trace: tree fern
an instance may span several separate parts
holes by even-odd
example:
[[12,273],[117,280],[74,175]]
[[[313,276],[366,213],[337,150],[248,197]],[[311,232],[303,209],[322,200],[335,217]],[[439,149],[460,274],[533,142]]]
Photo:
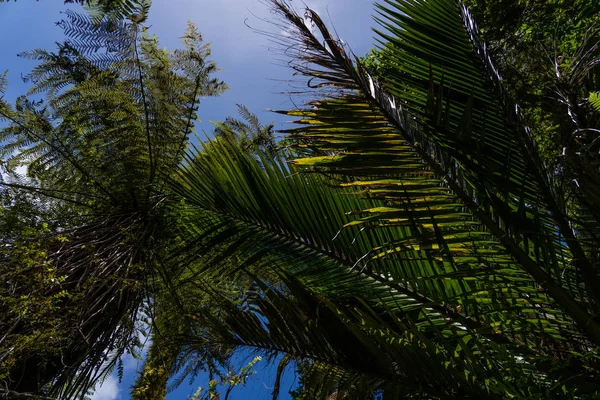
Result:
[[[22,182],[7,180],[1,183],[2,188],[32,193],[49,200],[59,222],[47,234],[46,261],[56,272],[62,284],[46,289],[47,297],[63,292],[70,293],[56,317],[64,338],[55,355],[21,353],[21,360],[10,368],[6,380],[10,390],[45,393],[67,397],[83,394],[103,374],[111,370],[134,336],[137,311],[144,300],[147,276],[153,273],[157,248],[150,244],[168,241],[167,216],[159,212],[163,182],[180,162],[195,119],[200,97],[220,94],[226,86],[211,76],[217,67],[207,59],[210,51],[193,25],[187,31],[183,49],[168,53],[159,49],[157,41],[146,34],[140,20],[123,22],[107,17],[95,24],[89,17],[68,12],[61,25],[67,38],[55,52],[36,50],[23,55],[42,61],[27,77],[34,84],[29,95],[46,94],[43,104],[23,97],[14,107],[2,102],[0,116],[10,124],[0,132],[4,173],[21,165],[28,166],[28,179]],[[3,333],[3,354],[21,337],[36,335],[31,325],[17,324],[17,331]],[[10,251],[0,264],[3,276],[15,261]]]

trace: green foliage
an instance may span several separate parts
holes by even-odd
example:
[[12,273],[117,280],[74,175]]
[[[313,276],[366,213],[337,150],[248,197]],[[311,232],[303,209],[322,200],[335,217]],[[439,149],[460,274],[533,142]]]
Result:
[[[3,193],[13,190],[21,196],[30,197],[32,204],[44,207],[54,222],[34,247],[42,232],[36,232],[35,223],[18,205],[9,200],[4,206],[29,228],[20,232],[0,263],[13,286],[9,296],[24,299],[12,309],[36,303],[25,323],[2,325],[2,363],[10,353],[19,358],[19,363],[3,365],[4,381],[9,390],[65,397],[83,395],[98,377],[111,370],[122,353],[136,346],[135,336],[137,313],[148,293],[148,277],[155,273],[157,256],[172,239],[168,214],[163,206],[165,181],[181,161],[201,97],[219,94],[227,87],[213,76],[217,66],[208,60],[210,50],[192,23],[185,32],[182,49],[166,52],[138,21],[121,21],[108,16],[95,24],[89,17],[68,12],[60,24],[67,38],[55,51],[35,50],[22,55],[42,62],[26,77],[33,84],[28,97],[20,97],[14,106],[0,102],[0,117],[9,124],[0,134],[3,173],[7,174],[0,183]],[[61,346],[49,346],[46,351],[27,350],[28,343],[41,337],[40,346],[51,340],[59,341]],[[28,280],[20,285],[10,272],[16,265],[22,270],[31,270]],[[44,312],[49,312],[48,321],[56,332],[32,323]],[[16,352],[4,340],[23,337]],[[26,167],[26,177],[16,174],[17,167]],[[30,97],[44,93],[43,103]],[[136,2],[139,11],[144,12],[145,2]],[[47,279],[39,274],[46,269],[52,272]]]
[[[587,95],[588,84],[582,86],[576,72],[596,56],[589,54],[588,50],[596,54],[594,47],[598,39],[598,11],[596,6],[586,1],[547,1],[543,2],[524,0],[506,2],[502,1],[469,0],[464,2],[473,13],[487,44],[487,49],[503,79],[504,87],[512,97],[518,99],[524,117],[532,130],[545,161],[552,167],[559,163],[563,148],[571,145],[572,122],[568,115],[567,107],[571,107]],[[395,64],[384,47],[362,58],[365,68],[383,83],[389,71],[382,69]]]
[[585,1],[566,1],[558,0],[542,2],[523,0],[508,3],[488,1],[470,0],[465,2],[472,10],[481,27],[483,36],[488,42],[488,50],[497,62],[498,67],[506,83],[506,88],[518,99],[538,141],[542,152],[549,163],[554,164],[565,146],[569,145],[571,130],[567,125],[572,122],[567,116],[566,107],[568,103],[578,101],[587,94],[584,87],[573,76],[576,69],[580,67],[588,51],[593,48],[598,40],[598,30],[600,21],[597,6]]
[[[319,38],[282,2],[273,2],[281,14],[296,27],[293,43],[286,43],[286,54],[296,48],[294,70],[311,79],[312,87],[321,88],[322,99],[310,101],[304,109],[283,112],[298,117],[299,127],[286,131],[299,148],[316,148],[318,156],[296,159],[296,163],[311,172],[320,172],[331,178],[330,184],[354,188],[373,203],[370,208],[346,211],[361,218],[344,224],[346,228],[358,226],[366,230],[394,229],[399,238],[376,241],[358,264],[364,274],[375,273],[402,287],[414,288],[432,304],[445,304],[454,314],[441,316],[447,325],[460,324],[474,349],[460,344],[455,350],[467,363],[471,354],[488,357],[486,362],[508,373],[502,378],[481,375],[475,380],[490,397],[515,396],[529,398],[566,395],[557,391],[567,375],[556,372],[570,361],[589,363],[580,374],[586,382],[573,383],[571,395],[584,397],[598,394],[592,359],[572,355],[590,350],[599,341],[596,312],[598,306],[596,256],[589,246],[597,241],[583,228],[575,234],[571,226],[580,218],[564,200],[569,190],[562,185],[562,178],[548,172],[534,141],[487,54],[469,12],[454,1],[434,1],[388,1],[377,6],[381,57],[366,67],[354,61],[313,11],[306,12]],[[467,379],[446,395],[455,396],[463,390],[476,390],[474,381]],[[439,328],[443,337],[459,339],[461,330]],[[376,263],[383,259],[395,258],[395,269],[383,268]],[[378,83],[366,73],[383,69]],[[481,334],[488,329],[496,336],[482,340]],[[581,207],[578,212],[595,213],[594,208]],[[581,198],[593,202],[593,196],[582,192]],[[440,373],[435,379],[444,380],[442,370],[432,367]],[[538,372],[524,372],[535,365]],[[439,380],[439,387],[453,386]],[[465,370],[478,371],[471,363]],[[578,326],[570,333],[563,328]],[[550,359],[555,367],[546,368]]]
[[597,236],[599,194],[596,189],[600,183],[598,154],[593,143],[597,143],[598,110],[594,106],[592,94],[600,89],[597,64],[599,53],[598,45],[600,21],[598,5],[593,2],[556,0],[544,2],[528,1],[523,0],[510,3],[473,0],[464,3],[471,6],[476,19],[480,22],[483,36],[488,42],[488,51],[495,60],[509,93],[518,99],[524,116],[539,144],[541,154],[563,183],[566,198],[574,198],[569,207],[581,226],[578,230],[587,230],[591,236]]
[[229,117],[223,122],[212,122],[215,126],[214,135],[234,142],[238,146],[251,154],[261,154],[269,156],[275,156],[277,148],[275,141],[273,130],[273,125],[263,126],[258,119],[256,115],[251,113],[244,105],[238,105],[239,114],[246,122]]
[[589,101],[594,110],[600,112],[600,96],[598,92],[593,92],[589,94]]
[[[60,45],[57,52],[35,51],[25,55],[43,61],[29,76],[35,92],[48,94],[44,104],[24,97],[13,108],[2,102],[0,112],[12,125],[2,131],[4,170],[12,177],[1,185],[17,190],[18,197],[6,196],[4,237],[8,238],[0,268],[14,287],[1,298],[10,319],[1,334],[21,347],[37,334],[48,344],[60,333],[62,358],[69,368],[46,374],[59,358],[35,349],[29,359],[24,346],[2,372],[11,388],[40,392],[40,383],[54,382],[51,393],[66,397],[84,393],[99,374],[109,371],[120,353],[131,349],[138,309],[145,303],[153,323],[153,344],[132,393],[134,398],[161,398],[172,387],[203,369],[212,375],[207,390],[196,394],[197,398],[225,397],[251,374],[252,364],[241,369],[232,366],[235,355],[250,348],[270,361],[282,355],[272,397],[278,396],[281,376],[289,362],[300,366],[303,388],[296,395],[320,398],[368,398],[382,391],[386,398],[573,398],[596,398],[600,392],[597,346],[600,342],[598,255],[598,179],[596,85],[597,46],[584,43],[586,50],[558,68],[560,105],[553,113],[552,128],[565,137],[565,156],[546,169],[547,149],[535,142],[545,110],[536,106],[552,74],[521,86],[502,80],[492,59],[499,58],[501,69],[523,55],[513,48],[488,51],[469,11],[456,0],[387,0],[377,5],[379,50],[361,61],[353,58],[312,9],[301,17],[284,1],[272,0],[273,11],[280,17],[274,37],[292,59],[293,70],[308,79],[316,94],[300,109],[279,112],[296,118],[294,127],[285,131],[290,152],[274,151],[272,127],[263,125],[245,108],[239,107],[243,121],[228,119],[216,127],[216,139],[184,151],[200,95],[218,94],[225,86],[209,76],[215,69],[196,29],[189,27],[182,51],[163,52],[141,24],[145,3],[136,3],[138,12],[125,22],[106,16],[99,24],[71,13],[63,25],[71,40]],[[532,36],[539,23],[523,19],[511,29]],[[23,371],[44,378],[19,386],[10,379]],[[57,223],[43,227],[41,193]],[[13,172],[28,165],[28,181]],[[51,326],[41,324],[41,312],[48,313]],[[535,11],[538,3],[516,2]],[[525,120],[515,99],[525,106]]]
[[[227,400],[231,392],[236,386],[245,385],[248,378],[257,372],[252,367],[262,360],[262,356],[257,356],[237,372],[229,371],[225,374],[218,377],[218,380],[212,378],[209,382],[207,390],[203,393],[204,389],[200,386],[193,396],[189,397],[190,400],[219,400],[223,395],[223,400]],[[218,391],[219,386],[224,386],[225,390],[219,393]]]
[[184,326],[178,313],[165,312],[165,306],[161,305],[161,311],[154,315],[152,319],[152,343],[145,360],[143,369],[140,373],[131,391],[131,399],[138,399],[157,400],[166,398],[167,381],[172,374],[172,368],[179,356],[181,349],[177,342],[176,344],[175,338],[182,333],[182,327]]
[[[3,240],[0,249],[0,277],[4,283],[0,290],[0,312],[3,316],[0,327],[4,334],[0,343],[0,352],[4,355],[0,369],[0,379],[4,380],[8,378],[12,369],[33,354],[49,357],[58,355],[68,344],[65,340],[68,327],[61,320],[61,314],[65,313],[63,306],[74,294],[61,289],[61,284],[67,277],[59,275],[51,263],[46,250],[50,242],[66,238],[48,238],[51,227],[41,220],[47,215],[35,205],[35,201],[29,196],[11,191],[3,191],[0,212],[0,236]],[[67,314],[72,314],[73,310],[69,310]],[[48,297],[48,292],[54,293]]]
[[[194,254],[205,254],[207,249],[215,249],[214,261],[204,258],[205,269],[188,268],[195,279],[186,274],[172,284],[184,293],[200,288],[216,301],[212,307],[198,307],[196,303],[181,301],[182,312],[198,324],[195,333],[187,340],[204,345],[209,343],[267,349],[286,352],[296,358],[307,357],[318,361],[314,368],[329,372],[324,377],[339,381],[338,391],[354,389],[358,380],[372,392],[374,382],[392,392],[413,390],[435,393],[442,387],[453,393],[481,393],[464,374],[465,368],[487,375],[487,367],[479,370],[479,357],[465,359],[453,340],[463,340],[450,328],[474,329],[475,338],[484,335],[493,342],[476,343],[477,352],[493,352],[485,362],[506,363],[502,368],[507,368],[515,354],[528,355],[528,350],[517,345],[511,353],[503,353],[502,347],[509,346],[508,338],[489,332],[474,319],[466,318],[446,306],[438,307],[435,302],[378,274],[375,268],[362,271],[363,276],[352,269],[374,242],[388,238],[379,230],[369,230],[360,235],[345,230],[332,242],[343,210],[365,208],[356,197],[322,187],[319,178],[298,175],[273,163],[258,163],[234,148],[215,142],[196,160],[190,159],[182,178],[182,187],[176,191],[189,202],[191,220],[189,240],[196,247],[186,250]],[[242,257],[248,260],[240,265],[245,272],[252,268],[257,272],[251,274],[256,286],[231,298],[218,294],[213,283],[216,277],[226,276],[229,269],[238,270],[240,263],[222,264],[229,257]],[[515,374],[497,375],[494,379],[529,390],[534,375],[524,374],[524,366],[512,361]],[[276,266],[281,282],[273,285],[273,278],[259,279],[257,274],[268,266]],[[395,376],[399,360],[408,360],[401,373],[408,374],[407,382]],[[386,258],[372,263],[391,270],[398,260]],[[444,384],[429,387],[427,383],[444,379]],[[455,321],[444,335],[447,318]],[[422,361],[421,368],[414,365],[415,358]],[[419,341],[428,343],[427,347],[420,349]],[[314,379],[323,380],[323,374],[315,374]],[[216,308],[220,316],[216,318],[212,313]],[[207,274],[208,283],[204,284],[203,274]],[[495,390],[507,390],[502,385]]]

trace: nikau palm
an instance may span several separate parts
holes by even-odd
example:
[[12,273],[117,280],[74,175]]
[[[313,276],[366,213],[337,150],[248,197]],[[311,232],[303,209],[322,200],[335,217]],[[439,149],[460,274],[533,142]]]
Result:
[[[310,78],[311,86],[320,88],[325,98],[308,103],[308,108],[285,113],[299,116],[301,127],[289,130],[289,137],[300,147],[314,149],[314,156],[295,160],[296,164],[333,176],[347,177],[338,186],[359,188],[374,204],[370,208],[346,211],[363,216],[359,221],[348,222],[345,228],[360,227],[365,230],[393,228],[400,239],[379,242],[355,265],[365,273],[377,275],[403,288],[416,290],[422,297],[424,310],[438,305],[447,309],[435,325],[421,313],[413,322],[426,321],[444,340],[451,337],[460,343],[454,354],[474,365],[467,369],[472,384],[481,385],[492,395],[535,396],[535,392],[556,395],[565,381],[576,376],[594,381],[595,349],[598,344],[598,280],[593,249],[598,247],[593,230],[577,221],[596,212],[581,201],[575,214],[565,201],[566,193],[556,175],[544,168],[528,128],[521,119],[517,105],[504,93],[501,80],[487,55],[469,11],[453,0],[428,1],[390,1],[377,6],[380,43],[394,62],[382,88],[327,30],[319,16],[309,10],[307,16],[322,38],[315,37],[311,28],[283,2],[273,2],[276,9],[295,26],[296,71]],[[495,367],[509,375],[497,382],[489,375]],[[530,367],[535,385],[519,382]],[[393,269],[383,267],[380,262],[391,257],[396,261]],[[572,361],[583,369],[572,375],[562,368],[574,368]],[[580,390],[598,391],[595,384]],[[581,354],[587,354],[590,363],[582,362]],[[506,357],[493,353],[502,348]]]
[[[584,192],[575,193],[587,201],[565,201],[574,189],[561,185],[561,172],[547,171],[515,103],[504,93],[502,82],[486,52],[469,12],[454,0],[391,2],[378,6],[380,44],[395,62],[381,87],[328,31],[319,17],[309,9],[303,19],[284,3],[273,1],[274,8],[285,19],[278,27],[289,33],[284,37],[273,35],[296,59],[295,67],[324,98],[310,101],[305,109],[281,112],[298,118],[299,127],[285,131],[298,150],[311,156],[293,160],[302,171],[322,173],[327,184],[354,190],[354,196],[364,196],[368,204],[342,207],[342,211],[359,217],[340,224],[340,229],[370,244],[354,255],[359,246],[344,245],[336,267],[342,281],[357,274],[391,295],[372,299],[358,292],[348,298],[310,284],[289,266],[281,266],[284,288],[266,285],[260,290],[274,292],[270,308],[283,310],[288,293],[291,301],[306,299],[300,321],[334,320],[329,314],[307,313],[321,303],[341,319],[343,328],[319,324],[319,335],[333,348],[334,357],[300,352],[297,334],[312,335],[311,324],[292,325],[293,316],[282,320],[259,306],[269,327],[262,334],[264,339],[273,325],[289,335],[287,346],[275,341],[258,346],[316,360],[315,370],[331,369],[332,382],[357,372],[372,377],[372,388],[384,388],[388,395],[485,398],[563,396],[584,397],[598,394],[596,345],[600,342],[598,319],[595,225],[588,222],[595,212]],[[232,199],[254,194],[253,203],[269,216],[274,196],[261,196],[262,185],[251,179]],[[260,341],[261,332],[247,332],[247,324],[226,325],[222,332],[234,332],[235,339],[247,345]],[[369,353],[370,367],[360,357],[343,361],[352,348]],[[293,235],[308,250],[318,242],[299,231]],[[206,177],[189,181],[188,199]],[[340,328],[347,343],[326,339]],[[339,237],[323,244],[323,252],[341,244]],[[327,275],[313,281],[333,284],[338,279]],[[246,211],[237,213],[241,221],[255,214]],[[322,266],[316,270],[326,275],[330,269]],[[256,298],[263,307],[266,293]],[[220,193],[218,204],[230,197]],[[284,211],[276,207],[278,219]]]

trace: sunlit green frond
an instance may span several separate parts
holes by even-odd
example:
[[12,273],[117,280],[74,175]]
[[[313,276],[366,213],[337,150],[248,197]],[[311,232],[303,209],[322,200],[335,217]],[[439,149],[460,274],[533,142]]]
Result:
[[594,92],[589,94],[589,101],[592,106],[596,111],[600,112],[600,95],[596,92]]
[[[562,341],[567,337],[580,339],[580,333],[564,331],[572,317],[594,342],[598,332],[593,317],[585,310],[593,305],[593,286],[588,286],[588,296],[580,298],[579,271],[570,264],[572,255],[564,244],[567,232],[557,231],[564,219],[557,208],[546,178],[539,176],[535,158],[530,157],[528,144],[520,141],[520,130],[508,118],[493,88],[495,81],[489,78],[479,55],[474,51],[464,22],[468,16],[453,0],[430,2],[391,1],[379,8],[387,46],[397,53],[398,73],[387,77],[385,90],[347,55],[346,50],[330,35],[319,16],[309,10],[307,14],[324,39],[317,39],[302,19],[279,1],[273,6],[288,20],[294,23],[298,52],[294,69],[311,79],[311,86],[321,88],[324,100],[310,101],[305,109],[283,113],[299,117],[300,127],[286,131],[299,146],[314,148],[331,155],[295,160],[299,164],[329,174],[350,176],[350,181],[340,185],[357,187],[377,205],[362,211],[365,216],[360,223],[366,227],[396,226],[406,237],[396,242],[383,240],[366,255],[366,261],[397,254],[403,267],[391,273],[399,282],[423,280],[418,289],[448,304],[448,297],[461,304],[461,312],[471,315],[487,315],[499,329],[512,329],[515,322],[512,318],[503,323],[507,295],[511,304],[539,303],[536,307],[547,308],[547,293],[559,306],[550,305],[565,323],[550,329],[547,334]],[[479,292],[494,293],[484,307],[476,303]],[[523,318],[521,331],[526,332],[534,322]],[[487,306],[499,311],[488,314]]]
[[[318,296],[313,301],[323,307],[329,304],[361,343],[362,350],[381,362],[376,380],[389,389],[396,385],[390,375],[408,376],[424,385],[422,390],[436,393],[424,383],[434,378],[423,370],[436,371],[437,385],[452,387],[451,392],[490,390],[500,392],[500,386],[507,384],[516,393],[536,381],[541,392],[550,388],[534,378],[548,370],[525,370],[518,360],[522,357],[534,366],[537,362],[529,347],[556,352],[566,338],[575,340],[579,334],[572,329],[562,313],[551,305],[526,274],[518,270],[509,260],[475,268],[464,261],[460,269],[436,270],[435,260],[426,253],[436,246],[436,242],[421,242],[408,236],[409,227],[399,221],[361,230],[364,221],[354,216],[343,230],[345,210],[370,210],[373,202],[362,198],[354,191],[328,188],[318,175],[298,174],[295,167],[286,167],[277,160],[260,163],[226,141],[216,140],[188,160],[174,191],[185,199],[188,231],[184,236],[189,244],[182,252],[180,264],[188,266],[174,285],[184,293],[196,290],[210,292],[206,282],[217,281],[237,271],[245,272],[257,280],[267,271],[274,271],[281,277],[276,280],[271,272],[261,291],[282,290],[282,298],[271,308],[284,316],[305,296]],[[348,368],[354,374],[373,376],[359,366],[365,361],[340,364],[336,361],[346,350],[319,344],[319,332],[327,328],[318,324],[310,342],[298,342],[291,316],[283,322],[276,319],[269,326],[281,330],[281,342],[268,342],[262,328],[246,319],[255,317],[236,309],[233,321],[247,321],[235,325],[210,317],[215,330],[205,335],[230,335],[228,343],[282,352]],[[497,364],[492,370],[517,368],[523,375],[523,382],[493,374],[488,363]],[[421,360],[423,371],[396,364],[406,357],[404,351],[417,351],[411,357]],[[491,386],[466,389],[473,381],[461,380],[466,368]],[[394,342],[393,337],[427,341],[429,350],[409,350],[415,343]],[[265,295],[247,295],[231,300],[234,304],[258,301],[259,311]],[[411,250],[377,249],[378,243],[404,244]],[[362,261],[364,253],[377,253],[367,265]],[[374,339],[370,328],[384,332]],[[379,349],[392,356],[384,359]],[[267,321],[272,316],[264,310]],[[490,247],[487,252],[498,253]]]

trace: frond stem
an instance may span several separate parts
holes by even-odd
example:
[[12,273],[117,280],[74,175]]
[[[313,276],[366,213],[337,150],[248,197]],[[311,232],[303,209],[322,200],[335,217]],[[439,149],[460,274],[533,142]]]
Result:
[[144,110],[145,118],[145,127],[149,158],[149,165],[150,173],[149,184],[146,195],[148,201],[150,196],[151,186],[154,180],[155,172],[155,167],[153,157],[153,150],[151,141],[149,109],[145,92],[143,74],[140,57],[139,58],[138,41],[139,30],[137,24],[134,25],[136,31],[134,39],[134,50],[138,72],[138,77]]

